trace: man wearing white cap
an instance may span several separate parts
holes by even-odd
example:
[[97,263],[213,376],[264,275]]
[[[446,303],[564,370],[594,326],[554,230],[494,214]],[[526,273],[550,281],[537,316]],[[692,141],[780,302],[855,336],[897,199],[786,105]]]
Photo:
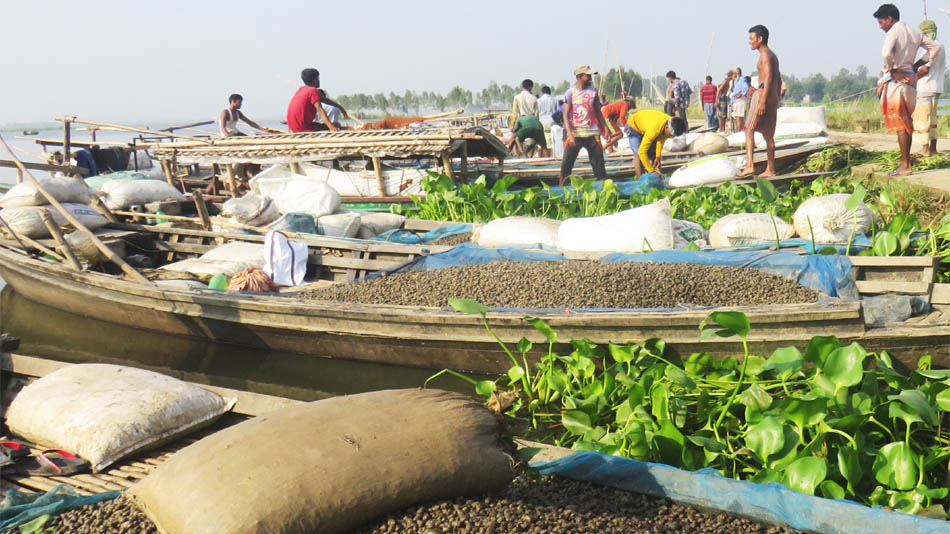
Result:
[[600,133],[607,131],[601,108],[601,102],[598,91],[592,84],[592,76],[597,74],[590,66],[585,64],[574,69],[576,84],[565,93],[563,114],[566,139],[560,174],[560,185],[564,185],[573,168],[577,156],[581,148],[586,148],[595,177],[602,180],[607,178],[604,163],[603,149],[600,140]]

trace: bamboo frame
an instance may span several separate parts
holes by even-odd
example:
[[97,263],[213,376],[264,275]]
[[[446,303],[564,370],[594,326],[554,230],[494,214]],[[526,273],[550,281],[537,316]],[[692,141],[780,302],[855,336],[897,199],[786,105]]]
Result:
[[48,211],[44,209],[39,212],[40,217],[59,247],[62,251],[65,258],[65,263],[76,271],[81,271],[82,267],[69,245],[65,240],[59,228],[52,219]]

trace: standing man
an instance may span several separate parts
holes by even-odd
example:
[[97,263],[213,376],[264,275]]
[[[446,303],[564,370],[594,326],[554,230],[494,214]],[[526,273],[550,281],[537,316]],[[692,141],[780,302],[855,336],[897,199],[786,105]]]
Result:
[[717,126],[716,116],[717,86],[712,83],[712,77],[707,75],[705,79],[705,83],[701,88],[700,94],[704,112],[707,119],[707,127],[715,129]]
[[765,171],[760,177],[775,177],[775,148],[774,135],[777,122],[777,111],[779,104],[782,80],[780,75],[778,58],[768,46],[769,32],[764,25],[756,25],[749,29],[749,44],[752,50],[758,50],[760,54],[757,66],[759,85],[751,99],[748,121],[745,128],[747,167],[741,171],[739,176],[754,176],[754,165],[753,154],[755,146],[754,138],[755,132],[760,132],[766,140],[767,148],[767,166]]
[[602,106],[602,112],[607,126],[605,148],[608,152],[612,152],[618,141],[623,136],[622,125],[626,125],[627,116],[630,110],[635,107],[634,99],[625,92],[622,92],[621,99],[616,102]]
[[748,93],[750,88],[750,84],[742,74],[741,68],[735,68],[736,79],[731,94],[731,100],[733,124],[734,131],[742,131],[744,128],[745,117],[747,113],[748,103]]
[[726,74],[725,78],[717,88],[718,116],[719,125],[718,132],[726,133],[726,126],[729,116],[730,95],[735,74],[731,69]]
[[676,77],[676,73],[672,70],[667,72],[666,76],[672,88],[672,94],[675,114],[685,122],[686,120],[686,111],[690,102],[690,97],[692,90],[687,82]]
[[632,131],[628,138],[633,155],[635,171],[639,180],[644,172],[655,173],[662,179],[661,164],[662,149],[664,142],[669,138],[681,135],[687,131],[687,123],[679,117],[673,117],[657,110],[640,110],[631,115],[627,122]]
[[551,95],[551,88],[547,86],[542,86],[541,95],[537,102],[538,106],[539,119],[544,129],[546,142],[548,147],[553,146],[553,140],[551,136],[551,127],[554,123],[553,116],[557,108],[557,101]]
[[883,59],[882,77],[878,80],[877,93],[880,98],[884,121],[888,131],[897,132],[901,155],[901,163],[891,175],[907,175],[912,173],[910,158],[910,151],[913,129],[912,115],[916,106],[917,88],[917,74],[912,67],[918,48],[925,47],[930,57],[936,57],[941,52],[939,44],[916,28],[910,27],[901,21],[898,8],[892,4],[883,4],[873,14],[882,30],[886,32],[882,53]]
[[[338,129],[328,117],[322,105],[326,104],[337,107],[344,118],[349,118],[348,114],[342,106],[331,99],[320,89],[319,72],[313,68],[306,68],[300,73],[304,86],[299,88],[289,103],[287,113],[287,124],[292,132],[338,131]],[[319,116],[321,123],[315,122],[315,118]]]
[[924,35],[932,39],[940,46],[939,51],[935,56],[926,51],[914,65],[918,77],[916,106],[913,115],[914,131],[913,140],[922,144],[921,155],[928,156],[937,154],[937,110],[940,95],[943,91],[946,60],[945,48],[936,39],[937,26],[933,20],[926,20],[920,24],[919,28]]
[[521,84],[522,90],[519,94],[514,97],[512,111],[513,121],[519,117],[525,115],[529,115],[538,116],[538,103],[537,99],[531,92],[533,88],[533,81],[530,79],[524,79]]
[[596,178],[602,180],[607,178],[599,132],[607,130],[602,113],[599,92],[592,84],[592,76],[598,74],[587,64],[574,68],[576,83],[565,92],[563,118],[566,137],[564,153],[561,166],[559,184],[563,186],[571,172],[580,149],[585,147],[589,156],[589,160]]
[[229,107],[224,109],[218,117],[219,134],[223,137],[240,136],[247,136],[236,128],[238,120],[242,120],[250,126],[260,131],[271,133],[280,133],[280,131],[260,126],[256,123],[244,115],[240,110],[243,103],[243,97],[239,94],[231,94],[229,97]]

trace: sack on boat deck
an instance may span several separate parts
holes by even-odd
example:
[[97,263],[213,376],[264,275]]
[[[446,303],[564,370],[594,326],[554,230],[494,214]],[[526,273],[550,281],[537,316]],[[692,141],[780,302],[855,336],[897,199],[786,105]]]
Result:
[[556,220],[538,217],[512,216],[493,220],[483,225],[476,227],[473,232],[473,241],[480,246],[490,248],[508,246],[531,245],[539,244],[551,247],[557,247],[558,232],[561,222]]
[[337,214],[325,215],[317,218],[317,230],[319,234],[331,237],[353,238],[357,236],[361,223],[361,218],[359,214],[355,213],[341,213]]
[[651,204],[605,216],[566,219],[562,222],[558,230],[558,248],[569,251],[643,252],[672,249],[674,244],[672,225],[670,214],[671,208],[669,200],[664,198]]
[[506,454],[501,429],[494,415],[466,395],[437,390],[405,389],[336,397],[276,410],[220,431],[182,449],[126,492],[166,534],[247,534],[265,532],[272,534],[346,533],[385,513],[421,503],[495,491],[507,485],[513,476],[511,457]]
[[179,190],[164,181],[150,180],[115,180],[104,183],[101,187],[100,193],[106,206],[113,210],[125,210],[133,205],[168,200],[184,200],[184,196]]
[[141,180],[156,179],[142,172],[132,171],[118,171],[112,173],[96,175],[91,177],[85,178],[85,183],[91,188],[96,191],[101,190],[102,185],[108,182],[119,180]]
[[663,148],[662,149],[663,153],[682,152],[686,150],[688,146],[688,142],[685,135],[675,137],[671,138],[663,144]]
[[267,228],[274,231],[285,232],[317,234],[316,221],[314,217],[308,214],[298,213],[288,213],[283,215],[278,219],[269,225]]
[[[730,148],[744,148],[746,140],[745,131],[736,132],[727,136]],[[754,136],[755,148],[760,149],[766,147],[766,142],[764,136],[759,132],[755,132]]]
[[360,239],[369,239],[394,229],[401,228],[406,218],[405,216],[393,213],[379,212],[368,212],[360,214],[360,222],[361,226],[357,235]]
[[230,216],[232,222],[254,226],[262,226],[270,223],[281,217],[275,202],[271,199],[262,197],[256,193],[250,192],[241,197],[229,199],[222,206],[221,215]]
[[778,217],[774,217],[774,226],[773,222],[773,216],[765,213],[742,213],[726,215],[717,220],[710,229],[709,234],[710,245],[717,248],[744,245],[756,243],[781,241],[794,237],[795,228]]
[[717,133],[708,132],[701,135],[696,139],[690,143],[689,149],[704,155],[710,155],[722,153],[727,151],[729,147],[729,143],[725,136]]
[[197,258],[190,258],[162,266],[160,269],[175,271],[186,271],[205,281],[217,274],[223,274],[230,278],[248,267],[263,268],[264,262],[264,245],[260,243],[237,241],[214,248]]
[[672,223],[674,239],[674,250],[682,250],[692,242],[701,247],[706,245],[707,232],[701,224],[690,221],[677,219],[672,219]]
[[873,222],[873,213],[867,205],[862,202],[853,210],[849,210],[845,205],[850,195],[846,193],[840,193],[813,197],[807,200],[800,205],[793,215],[794,228],[800,237],[811,240],[813,232],[815,243],[847,243],[853,231],[855,236],[865,235],[869,230]]
[[[53,221],[57,226],[63,226],[68,223],[67,219],[56,209],[52,206],[21,206],[0,210],[0,215],[17,235],[33,238],[45,238],[51,235],[40,217],[41,210],[45,210],[50,214]],[[90,230],[94,230],[103,226],[108,223],[107,219],[96,211],[84,204],[68,203],[62,203],[63,208],[77,219]],[[0,233],[8,233],[6,226],[0,226]]]
[[691,162],[674,171],[669,180],[669,186],[674,188],[721,184],[731,180],[738,175],[739,170],[734,160],[725,155],[720,154],[699,159]]
[[13,433],[42,446],[69,450],[89,461],[94,471],[99,471],[121,458],[171,440],[211,423],[234,405],[234,399],[227,400],[213,392],[161,374],[136,368],[104,364],[77,364],[61,368],[29,384],[18,393],[6,412],[6,423]]
[[307,244],[303,242],[291,241],[283,234],[276,232],[268,232],[265,237],[264,248],[265,261],[263,271],[278,286],[294,286],[302,284],[307,270],[308,250]]
[[279,177],[269,178],[258,176],[249,181],[252,189],[264,197],[273,199],[276,203],[280,213],[307,213],[316,218],[336,212],[341,207],[341,198],[338,192],[325,182],[316,179],[298,175],[293,175],[289,177]]
[[[95,264],[101,259],[102,255],[100,251],[88,234],[78,231],[74,231],[64,235],[64,240],[78,259],[83,262],[90,264]],[[58,251],[62,253],[62,247],[56,247]]]
[[810,107],[802,106],[796,106],[792,107],[784,106],[777,109],[777,125],[788,124],[812,124],[824,131],[828,131],[825,112],[825,106],[814,106]]
[[[92,193],[82,180],[77,178],[64,176],[54,176],[50,177],[40,177],[36,179],[44,189],[60,203],[66,202],[87,203],[91,198]],[[0,207],[5,208],[23,206],[42,206],[50,203],[31,181],[27,180],[12,187],[0,198]]]

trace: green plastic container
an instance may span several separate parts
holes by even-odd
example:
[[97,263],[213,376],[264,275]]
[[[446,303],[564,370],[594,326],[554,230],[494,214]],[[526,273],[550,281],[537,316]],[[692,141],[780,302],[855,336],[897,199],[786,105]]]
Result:
[[[156,217],[155,222],[156,220],[156,224],[166,223],[169,222],[168,219],[160,218],[161,217]],[[157,215],[166,215],[161,209],[157,209],[155,213]]]
[[208,287],[209,289],[218,290],[226,290],[228,286],[228,280],[227,276],[222,273],[217,273],[219,274],[214,275],[209,282]]

